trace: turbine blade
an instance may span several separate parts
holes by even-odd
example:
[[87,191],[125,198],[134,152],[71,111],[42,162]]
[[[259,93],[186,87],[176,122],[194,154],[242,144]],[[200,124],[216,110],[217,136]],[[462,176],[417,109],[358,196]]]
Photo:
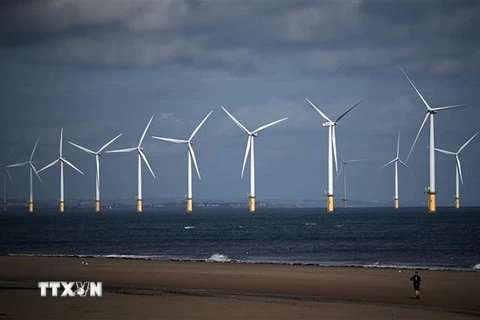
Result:
[[480,133],[478,132],[475,134],[463,145],[462,146],[458,151],[457,154],[461,152],[475,137]]
[[94,154],[95,154],[95,152],[91,150],[76,144],[72,142],[68,141],[68,143],[87,153]]
[[23,162],[21,163],[13,164],[5,166],[7,168],[11,168],[23,166],[29,163],[30,162]]
[[192,159],[194,163],[197,173],[200,181],[201,179],[201,178],[198,166],[196,159],[195,153],[193,148],[190,143],[188,145],[189,155]]
[[4,171],[6,172],[8,176],[10,181],[11,181],[12,185],[14,185],[14,182],[10,173],[8,169],[6,168],[8,167],[4,167]]
[[432,109],[421,94],[413,83],[401,67],[397,63],[397,65],[402,72],[413,87],[425,105],[428,111]]
[[139,153],[141,157],[147,166],[151,173],[154,178],[156,179],[156,177],[152,169],[149,164],[147,159],[144,153],[142,152],[144,151],[138,150]]
[[211,110],[198,126],[197,126],[191,135],[189,139],[189,141],[191,141],[195,135],[207,119],[211,114],[214,111],[212,110]]
[[56,164],[59,160],[60,159],[56,159],[56,160],[44,167],[38,171],[37,172],[39,173],[47,169]]
[[71,163],[67,160],[65,159],[60,160],[62,161],[68,165],[81,174],[84,175],[84,173],[77,168]]
[[352,160],[348,160],[344,162],[346,163],[361,162],[366,160],[364,159],[356,159]]
[[137,150],[137,148],[127,148],[125,149],[111,150],[104,152],[107,153],[122,153],[131,152]]
[[117,139],[121,136],[122,136],[123,133],[121,133],[111,140],[97,151],[98,155],[99,154],[107,147]]
[[13,146],[10,150],[10,151],[5,159],[5,164],[7,162],[9,158],[13,151]]
[[341,167],[339,172],[338,172],[336,176],[335,181],[337,181],[343,171],[344,167],[345,167],[346,163],[343,163]]
[[237,126],[249,134],[250,134],[249,130],[245,127],[232,115],[222,106],[221,106],[222,108],[227,114],[234,122]]
[[241,177],[242,179],[243,177],[244,171],[247,159],[249,154],[251,142],[251,139],[253,139],[253,136],[251,135],[249,135],[247,139],[247,144],[244,159],[242,168]]
[[396,158],[392,160],[387,163],[378,169],[381,169],[393,163],[398,159]]
[[147,131],[154,117],[154,116],[153,114],[147,125],[141,137],[140,141],[138,145],[138,147],[139,149],[143,141]]
[[399,163],[401,164],[411,172],[414,173],[414,171],[405,163],[400,159],[398,159]]
[[325,114],[312,103],[309,99],[305,98],[306,100],[325,120],[329,122],[334,122],[328,118]]
[[62,157],[63,147],[63,126],[61,129],[60,141],[59,150],[60,158]]
[[435,148],[435,150],[441,153],[447,154],[450,155],[456,155],[456,153],[449,151],[438,148]]
[[399,157],[399,153],[400,141],[400,131],[398,132],[397,143],[397,158]]
[[335,122],[339,122],[341,119],[342,118],[348,113],[352,110],[362,102],[362,100],[361,100],[358,102],[353,106],[337,118]]
[[337,155],[336,138],[335,130],[335,126],[336,125],[332,126],[332,140],[333,152],[335,164],[335,168],[337,175],[338,173],[338,164]]
[[152,136],[152,138],[165,141],[171,142],[179,144],[181,143],[185,143],[189,142],[187,140],[183,140],[170,138],[166,138],[162,137]]
[[461,104],[459,105],[455,105],[447,106],[432,108],[433,111],[437,111],[450,109],[455,108],[467,106],[469,106],[469,104]]
[[30,161],[32,161],[34,154],[36,150],[37,146],[39,142],[39,139],[41,138],[38,138],[35,144],[30,157]]
[[33,170],[37,177],[43,186],[43,182],[36,169],[34,165],[32,165],[34,164],[30,162],[30,164],[29,162],[30,166]]
[[456,155],[456,159],[457,169],[459,173],[461,182],[462,186],[463,184],[463,177],[462,173],[460,160],[458,156],[459,155]]
[[288,117],[278,120],[272,122],[268,124],[262,126],[253,131],[252,133],[254,133],[254,134],[259,132],[263,130],[276,124],[286,120],[289,118]]
[[408,162],[410,156],[416,143],[419,136],[428,118],[430,114],[428,113],[427,113],[417,134],[413,144],[411,148],[407,157],[406,162]]

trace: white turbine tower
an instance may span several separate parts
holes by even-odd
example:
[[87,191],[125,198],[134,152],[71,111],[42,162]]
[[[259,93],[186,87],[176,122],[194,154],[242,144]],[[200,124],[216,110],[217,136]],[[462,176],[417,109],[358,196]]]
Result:
[[193,203],[192,180],[192,159],[195,166],[197,174],[199,179],[201,178],[194,151],[192,139],[213,111],[212,109],[207,115],[200,123],[195,129],[191,135],[188,140],[184,140],[152,136],[152,138],[170,142],[180,144],[184,143],[187,144],[188,172],[188,179],[187,200],[187,212],[193,212]]
[[399,163],[408,169],[410,169],[405,162],[402,161],[399,156],[400,136],[400,132],[398,132],[397,144],[397,148],[396,157],[381,167],[379,168],[381,169],[393,163],[395,164],[395,186],[394,205],[394,209],[398,209],[399,207],[399,189],[398,168],[398,163]]
[[3,173],[3,202],[2,204],[3,208],[3,212],[6,212],[7,210],[7,184],[6,177],[8,176],[13,186],[13,180],[7,168],[8,167],[7,162],[13,150],[13,147],[8,154],[4,161],[4,164],[2,165]]
[[466,104],[454,105],[431,108],[430,106],[410,79],[401,67],[398,65],[399,68],[405,76],[419,96],[422,101],[426,107],[427,112],[425,117],[419,130],[412,146],[406,160],[407,163],[419,136],[428,118],[430,118],[430,124],[429,167],[429,186],[427,190],[427,194],[429,195],[428,206],[428,212],[432,213],[436,212],[436,198],[435,175],[435,145],[434,122],[434,116],[438,111],[450,109],[459,107],[466,106]]
[[446,154],[455,156],[456,164],[456,185],[455,204],[455,208],[458,209],[460,208],[460,194],[459,196],[460,188],[460,180],[462,185],[463,185],[463,178],[459,156],[460,152],[480,133],[478,132],[470,138],[457,152],[453,152],[445,150],[439,148],[435,148],[436,151]]
[[348,164],[358,162],[365,161],[365,159],[361,159],[345,160],[342,158],[340,154],[338,154],[342,162],[342,166],[337,176],[337,179],[343,171],[343,182],[344,196],[342,200],[343,200],[343,208],[347,208],[348,207],[347,188],[347,166]]
[[39,137],[35,144],[30,156],[29,161],[10,165],[8,166],[9,168],[18,167],[26,165],[28,165],[30,170],[29,169],[30,174],[29,181],[30,181],[29,186],[30,184],[29,194],[28,213],[32,213],[34,209],[33,200],[33,173],[36,173],[35,174],[43,186],[43,182],[40,177],[34,165],[33,157],[37,147],[39,141]]
[[248,136],[246,150],[243,163],[241,177],[242,179],[244,173],[246,162],[250,152],[250,182],[249,205],[249,212],[252,213],[255,211],[255,171],[254,148],[254,138],[257,137],[258,133],[263,130],[269,127],[288,119],[287,117],[267,124],[260,127],[251,132],[244,126],[235,118],[222,106],[222,108],[227,114],[234,122],[237,126],[246,132]]
[[156,176],[150,166],[141,146],[144,139],[147,131],[154,117],[152,116],[145,129],[140,139],[138,146],[136,147],[124,149],[106,151],[106,153],[126,153],[134,151],[137,151],[138,163],[138,183],[137,206],[137,212],[143,212],[142,193],[142,169],[141,171],[142,165],[142,160],[144,161],[152,175],[156,180]]
[[118,135],[103,146],[97,151],[96,152],[81,146],[69,141],[67,142],[74,146],[87,153],[92,154],[95,156],[96,164],[96,182],[95,203],[95,212],[100,212],[100,160],[101,152],[112,143],[122,135],[123,134]]
[[63,156],[63,128],[61,128],[60,142],[59,147],[59,158],[58,158],[51,163],[46,166],[38,171],[38,173],[39,173],[53,166],[59,162],[60,164],[60,193],[59,208],[60,212],[64,212],[65,207],[64,206],[64,163],[66,164],[78,172],[83,175],[83,172],[78,169]]
[[306,100],[325,120],[321,125],[328,128],[328,189],[326,193],[327,197],[327,212],[331,214],[334,210],[334,205],[333,182],[334,184],[333,161],[335,164],[335,172],[338,173],[337,153],[336,144],[336,140],[335,127],[342,118],[348,113],[362,102],[362,101],[357,102],[357,103],[341,115],[334,121],[329,118],[316,107],[309,99],[305,98]]

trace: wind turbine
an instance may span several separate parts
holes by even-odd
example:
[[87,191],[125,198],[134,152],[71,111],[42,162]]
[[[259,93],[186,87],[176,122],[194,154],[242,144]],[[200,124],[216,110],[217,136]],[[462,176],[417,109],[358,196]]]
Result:
[[461,169],[461,165],[459,157],[460,152],[480,133],[478,132],[472,136],[457,152],[453,152],[437,148],[435,148],[436,151],[449,155],[453,155],[455,156],[456,164],[456,185],[455,204],[455,208],[458,209],[460,208],[460,200],[459,191],[460,187],[459,184],[460,180],[463,186],[463,178]]
[[201,178],[199,170],[196,159],[194,150],[192,146],[193,144],[192,140],[200,128],[211,114],[213,111],[212,109],[207,115],[200,123],[195,129],[191,135],[188,140],[184,140],[152,136],[152,138],[170,142],[179,144],[183,144],[183,143],[187,144],[188,169],[188,176],[187,203],[187,212],[193,212],[193,203],[192,180],[192,159],[195,166],[199,180]]
[[29,195],[28,212],[32,213],[34,209],[33,202],[33,173],[36,173],[35,174],[43,186],[43,182],[38,173],[34,165],[33,157],[39,141],[39,137],[34,146],[30,156],[29,161],[10,165],[8,165],[8,168],[18,167],[26,165],[28,165],[30,170],[30,179],[29,177],[30,185]]
[[439,111],[455,108],[459,107],[466,106],[466,104],[454,105],[431,108],[430,106],[410,79],[401,67],[397,65],[402,72],[415,90],[419,96],[426,107],[427,112],[425,117],[419,130],[412,146],[406,160],[407,163],[419,136],[428,118],[430,118],[430,124],[429,167],[429,186],[426,192],[429,196],[428,207],[428,213],[436,213],[436,199],[435,176],[435,145],[434,122],[434,115]]
[[58,158],[51,163],[46,166],[38,171],[37,173],[39,173],[53,166],[59,162],[60,164],[60,195],[59,208],[60,212],[64,212],[64,163],[66,164],[78,172],[83,175],[83,172],[78,169],[63,156],[63,128],[62,126],[61,131],[59,149],[59,158]]
[[13,180],[7,168],[9,166],[6,164],[13,150],[13,147],[8,154],[4,161],[4,164],[2,165],[3,173],[3,192],[4,190],[3,197],[3,202],[2,204],[3,208],[3,212],[6,212],[7,210],[7,186],[6,177],[8,176],[13,186]]
[[87,153],[92,154],[95,156],[96,164],[96,183],[95,204],[95,212],[100,212],[100,160],[101,152],[112,143],[122,135],[122,132],[103,146],[97,151],[96,152],[81,146],[69,141],[67,142],[74,146]]
[[142,143],[145,137],[147,131],[154,117],[153,114],[145,129],[140,139],[138,146],[136,147],[124,149],[106,151],[106,153],[126,153],[134,151],[137,151],[138,161],[138,184],[137,207],[137,212],[143,212],[142,193],[142,174],[141,165],[143,160],[147,166],[153,177],[156,179],[156,177],[148,162],[148,161],[143,151]]
[[250,182],[249,205],[249,212],[251,213],[255,212],[255,171],[254,148],[254,138],[257,137],[258,133],[263,130],[269,127],[288,119],[287,117],[279,120],[274,121],[265,125],[261,126],[253,131],[250,131],[244,126],[232,115],[222,106],[222,108],[238,127],[245,131],[248,135],[247,140],[247,144],[243,164],[242,169],[241,178],[243,178],[244,171],[246,163],[249,154],[250,152]]
[[399,193],[398,172],[398,165],[399,163],[408,169],[410,169],[405,162],[402,161],[399,156],[400,136],[400,132],[398,132],[397,143],[397,150],[396,157],[381,167],[379,168],[381,169],[393,163],[395,164],[395,186],[394,205],[394,209],[398,209],[399,207]]
[[347,193],[347,186],[346,188],[347,182],[347,165],[350,163],[365,161],[365,159],[364,159],[344,160],[341,156],[342,155],[338,154],[342,162],[342,166],[337,176],[337,179],[343,171],[343,182],[344,196],[342,200],[343,200],[343,208],[347,208],[348,206]]
[[328,189],[326,193],[327,197],[327,212],[331,214],[334,210],[333,177],[333,160],[335,163],[335,170],[338,174],[337,151],[336,146],[336,142],[335,127],[342,118],[353,109],[363,101],[356,102],[356,104],[342,114],[334,121],[329,118],[314,105],[309,99],[305,98],[306,100],[325,120],[322,124],[323,127],[328,127]]

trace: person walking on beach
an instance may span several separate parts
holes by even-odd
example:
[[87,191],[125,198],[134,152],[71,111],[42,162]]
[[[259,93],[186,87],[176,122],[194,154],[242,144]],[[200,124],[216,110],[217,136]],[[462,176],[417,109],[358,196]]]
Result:
[[420,299],[420,286],[421,278],[418,274],[418,271],[415,271],[415,275],[410,278],[410,281],[413,281],[413,285],[415,292],[415,297],[416,299]]

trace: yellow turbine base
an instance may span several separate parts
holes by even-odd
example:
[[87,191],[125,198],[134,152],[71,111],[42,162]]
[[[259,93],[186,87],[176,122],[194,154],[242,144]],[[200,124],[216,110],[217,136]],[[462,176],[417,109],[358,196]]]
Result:
[[60,201],[59,204],[59,210],[60,212],[64,212],[65,208],[64,201]]
[[455,198],[455,208],[458,209],[460,208],[460,199],[459,198]]
[[4,202],[2,203],[3,211],[4,212],[8,211],[7,210],[7,203]]
[[334,209],[334,196],[332,195],[327,195],[327,213],[333,213]]
[[33,202],[29,202],[28,205],[28,211],[29,213],[33,213],[34,209],[34,207]]
[[137,199],[137,212],[141,213],[143,210],[142,199]]
[[95,212],[100,212],[100,202],[99,200],[95,200]]
[[435,213],[436,211],[436,194],[434,193],[428,193],[429,197],[428,202],[428,212],[431,213]]
[[347,199],[344,199],[342,200],[343,204],[343,208],[348,208],[348,200]]
[[398,209],[399,207],[399,200],[398,199],[394,199],[394,209]]
[[191,198],[187,198],[187,212],[189,213],[193,212],[193,199]]
[[250,213],[254,213],[255,211],[255,197],[249,197],[249,211]]

